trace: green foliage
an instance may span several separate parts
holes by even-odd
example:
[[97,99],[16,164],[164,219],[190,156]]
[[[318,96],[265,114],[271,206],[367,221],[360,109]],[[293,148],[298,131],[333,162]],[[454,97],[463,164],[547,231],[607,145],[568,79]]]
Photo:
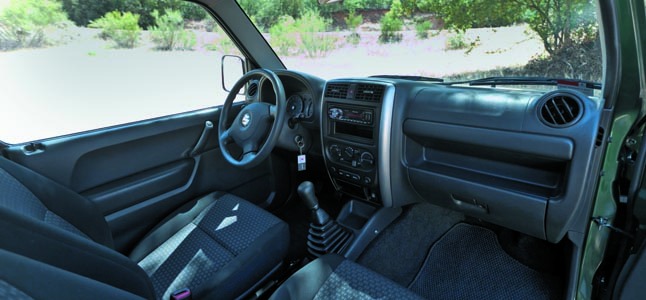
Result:
[[402,18],[404,13],[400,0],[393,0],[390,10],[381,18],[381,33],[379,37],[379,41],[383,43],[395,43],[401,41],[403,35],[398,32],[402,30],[403,24]]
[[356,33],[356,29],[363,23],[363,17],[359,14],[355,14],[355,12],[354,11],[350,11],[348,15],[345,19],[346,24],[347,28]]
[[357,29],[363,22],[363,18],[361,15],[355,14],[355,10],[351,10],[348,14],[348,15],[345,19],[346,24],[347,28],[351,31],[351,34],[347,36],[346,40],[351,44],[357,46],[361,39],[361,37],[357,31]]
[[304,13],[301,18],[295,22],[295,28],[300,35],[303,50],[304,50],[307,57],[316,57],[325,56],[330,51],[334,49],[335,41],[333,37],[325,33],[328,26],[330,26],[331,21],[320,16],[318,11],[309,10]]
[[416,33],[416,37],[420,39],[426,39],[429,37],[428,32],[430,29],[432,25],[430,21],[421,19],[416,21],[415,25]]
[[446,44],[446,49],[451,50],[464,49],[468,47],[470,43],[467,40],[463,32],[459,31],[447,37]]
[[270,28],[280,22],[281,17],[286,15],[291,17],[294,19],[298,18],[305,9],[305,4],[300,0],[238,0],[238,2],[248,16],[254,19],[256,24],[264,28]]
[[[525,9],[518,5],[515,0],[419,0],[416,5],[422,11],[431,12],[436,14],[444,21],[446,25],[453,29],[464,30],[469,28],[494,27],[507,26],[522,21],[523,15]],[[517,0],[520,1],[534,1],[532,0]]]
[[433,12],[442,18],[448,27],[460,30],[477,27],[494,27],[510,25],[517,22],[527,22],[532,29],[536,32],[541,39],[547,52],[553,54],[563,47],[569,46],[573,43],[581,43],[594,36],[597,30],[594,9],[591,0],[420,0],[417,4],[419,10]]
[[231,39],[225,34],[220,34],[221,36],[212,43],[205,45],[205,48],[210,51],[217,51],[223,54],[231,54],[240,55],[239,51]]
[[594,38],[598,30],[595,15],[594,7],[590,0],[554,0],[550,1],[544,0],[537,1],[523,0],[521,2],[530,12],[526,13],[526,20],[529,25],[539,36],[542,40],[545,48],[547,52],[553,55],[565,47],[569,47],[574,43],[582,43]]
[[80,26],[87,26],[89,22],[102,16],[109,12],[114,11],[129,12],[140,15],[139,25],[144,28],[154,25],[154,19],[151,13],[155,10],[159,11],[172,10],[180,11],[184,19],[198,21],[204,19],[207,15],[205,10],[200,5],[182,0],[61,0],[65,11],[73,22]]
[[131,12],[124,13],[113,11],[98,19],[90,22],[89,27],[101,29],[101,37],[105,39],[112,40],[117,48],[135,48],[140,37],[141,29],[138,24],[139,19],[139,15],[130,13]]
[[276,24],[270,27],[269,31],[270,37],[270,43],[272,47],[276,50],[279,55],[289,55],[293,50],[296,46],[295,21],[291,16],[281,16]]
[[41,47],[48,43],[44,33],[45,28],[66,21],[67,17],[62,10],[60,3],[48,0],[12,0],[0,13],[0,50],[8,50],[26,47]]
[[114,0],[61,0],[63,9],[67,14],[71,21],[72,21],[79,26],[87,26],[92,20],[99,19],[107,13],[111,11],[117,10]]
[[364,9],[365,7],[366,0],[346,0],[342,2],[343,8],[349,12],[353,13],[357,11],[356,10],[360,9]]
[[165,51],[178,50],[192,50],[196,43],[196,36],[194,32],[184,29],[184,20],[181,13],[175,10],[166,10],[164,14],[160,15],[156,9],[152,14],[156,25],[150,28],[151,40],[156,44],[157,49]]

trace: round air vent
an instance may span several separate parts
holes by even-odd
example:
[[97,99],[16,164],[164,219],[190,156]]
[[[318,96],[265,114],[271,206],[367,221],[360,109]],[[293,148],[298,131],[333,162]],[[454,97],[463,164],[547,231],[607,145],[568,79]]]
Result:
[[247,95],[250,97],[254,97],[258,90],[258,83],[256,82],[251,82],[248,87],[247,91]]
[[567,127],[572,125],[578,121],[581,118],[583,111],[582,105],[576,96],[565,93],[556,93],[547,96],[539,106],[539,117],[544,124],[553,127]]

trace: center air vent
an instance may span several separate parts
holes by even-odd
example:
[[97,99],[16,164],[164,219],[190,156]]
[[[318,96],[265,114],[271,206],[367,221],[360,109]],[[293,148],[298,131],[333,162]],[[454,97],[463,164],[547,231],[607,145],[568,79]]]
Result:
[[380,102],[382,99],[384,91],[384,86],[380,85],[364,84],[359,84],[357,87],[357,91],[355,96],[355,100],[371,101]]
[[580,119],[583,112],[581,101],[579,101],[577,97],[573,95],[565,93],[555,93],[546,98],[539,107],[539,116],[542,122],[552,127],[565,127],[570,126],[577,122]]
[[327,97],[343,99],[347,98],[348,89],[349,85],[347,84],[328,84],[326,88],[325,95],[325,97]]

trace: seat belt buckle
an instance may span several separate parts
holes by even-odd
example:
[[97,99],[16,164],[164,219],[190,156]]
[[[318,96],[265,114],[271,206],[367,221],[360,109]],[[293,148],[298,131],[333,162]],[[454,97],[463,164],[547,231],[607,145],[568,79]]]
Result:
[[181,289],[174,292],[170,295],[170,300],[190,300],[192,299],[192,295],[190,289],[188,288],[183,288],[185,289]]

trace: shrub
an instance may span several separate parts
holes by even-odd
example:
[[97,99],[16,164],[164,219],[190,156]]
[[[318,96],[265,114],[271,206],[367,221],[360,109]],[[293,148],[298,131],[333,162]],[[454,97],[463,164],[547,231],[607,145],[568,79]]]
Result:
[[320,16],[318,12],[313,10],[309,10],[304,13],[302,17],[295,22],[295,27],[300,35],[303,48],[307,57],[317,57],[324,56],[334,48],[335,41],[334,38],[329,35],[325,34],[328,26],[330,25],[331,21]]
[[90,22],[89,27],[94,28],[101,29],[101,38],[114,41],[116,48],[134,48],[137,44],[140,37],[141,29],[138,24],[139,19],[139,15],[130,13],[131,12],[122,13],[117,11],[113,11],[98,19]]
[[360,42],[361,38],[358,32],[357,31],[358,26],[362,23],[363,23],[363,17],[360,15],[355,14],[355,13],[354,9],[349,11],[348,15],[345,19],[346,24],[347,28],[351,31],[351,34],[347,37],[347,41],[353,45],[357,45]]
[[379,41],[383,43],[392,43],[401,41],[403,35],[398,31],[401,31],[403,26],[402,15],[403,17],[403,11],[402,6],[400,0],[393,0],[390,10],[381,18],[381,33],[379,37]]
[[279,55],[290,55],[292,51],[296,46],[295,21],[291,16],[282,16],[277,23],[270,27],[269,31],[270,37],[270,42],[273,48],[276,49]]
[[181,13],[175,10],[166,10],[164,15],[160,15],[156,9],[152,14],[155,21],[156,26],[152,26],[150,29],[151,40],[156,44],[156,48],[163,51],[180,50],[192,50],[196,44],[196,36],[194,32],[184,29],[184,20]]
[[426,39],[429,37],[428,32],[430,30],[431,26],[431,22],[427,20],[418,20],[415,24],[416,34],[417,38],[422,39]]
[[464,49],[468,47],[470,43],[467,41],[465,36],[463,32],[459,31],[458,31],[448,37],[446,41],[446,49],[451,50]]
[[155,10],[162,11],[170,9],[181,11],[183,17],[188,20],[199,21],[204,19],[208,13],[200,6],[196,4],[182,0],[79,0],[59,0],[62,1],[64,11],[68,14],[69,18],[79,26],[87,26],[91,21],[103,16],[107,13],[115,10],[125,12],[129,12],[140,15],[139,24],[143,29],[154,25],[154,19],[151,14]]
[[228,36],[224,35],[210,43],[206,45],[205,44],[205,48],[210,51],[217,51],[223,54],[240,55],[240,53],[238,49],[233,42]]
[[48,42],[44,34],[44,29],[50,26],[63,22],[67,20],[66,14],[62,11],[61,4],[55,1],[45,0],[12,0],[0,13],[0,50],[9,50],[27,47],[41,47],[47,44]]

